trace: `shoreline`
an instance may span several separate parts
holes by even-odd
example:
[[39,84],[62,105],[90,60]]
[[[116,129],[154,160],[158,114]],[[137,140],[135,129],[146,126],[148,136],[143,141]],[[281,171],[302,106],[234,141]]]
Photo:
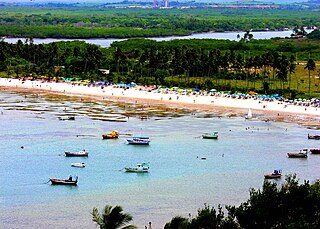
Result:
[[63,82],[50,82],[35,80],[36,81],[27,80],[23,81],[19,79],[7,78],[0,78],[0,88],[8,91],[33,93],[40,92],[70,96],[74,96],[102,101],[108,100],[121,103],[134,103],[143,106],[159,106],[175,110],[180,109],[184,109],[193,112],[204,112],[212,114],[227,116],[245,116],[250,108],[254,117],[261,120],[268,121],[290,122],[299,124],[311,128],[320,129],[320,108],[307,106],[288,104],[277,101],[266,101],[256,100],[252,98],[244,99],[240,98],[227,98],[223,93],[212,96],[208,95],[188,95],[176,93],[172,91],[168,91],[164,93],[159,91],[151,90],[145,87],[139,86],[127,89],[113,86],[95,87],[81,84],[79,85]]

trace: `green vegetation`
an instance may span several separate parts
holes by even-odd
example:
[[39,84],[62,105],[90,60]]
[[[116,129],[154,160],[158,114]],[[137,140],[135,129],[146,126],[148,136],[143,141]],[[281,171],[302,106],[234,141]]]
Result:
[[[139,84],[155,84],[169,87],[174,86],[189,88],[214,89],[235,92],[247,92],[253,90],[257,92],[270,94],[277,93],[291,98],[300,97],[319,97],[320,93],[319,71],[320,51],[319,40],[299,39],[249,40],[249,36],[238,41],[203,39],[165,41],[161,42],[143,39],[131,39],[120,42],[114,42],[110,48],[102,48],[92,44],[88,44],[83,41],[63,42],[35,45],[31,38],[24,42],[18,41],[15,45],[0,41],[0,72],[5,72],[7,76],[20,76],[45,77],[57,80],[63,77],[86,79],[94,81],[103,80],[118,83],[122,82],[129,83],[133,81]],[[106,75],[100,69],[108,69],[111,73]]]
[[228,215],[226,216],[219,205],[218,211],[206,205],[203,209],[199,209],[196,218],[190,219],[179,217],[175,217],[165,225],[164,229],[239,229],[243,228],[247,229],[266,228],[264,229],[275,228],[296,228],[294,229],[304,228],[315,229],[320,227],[320,223],[319,219],[320,213],[320,182],[318,181],[312,184],[306,181],[302,184],[299,184],[295,176],[288,176],[284,185],[277,189],[277,183],[265,182],[261,190],[250,189],[250,198],[238,207],[232,206],[227,206]]
[[320,31],[319,30],[315,30],[313,31],[309,34],[306,36],[310,39],[316,39],[320,40]]
[[230,8],[226,9],[221,8],[217,9],[213,8],[183,9],[169,9],[165,10],[157,9],[132,9],[128,8],[116,9],[111,9],[100,7],[76,8],[78,7],[45,7],[47,6],[29,8],[25,7],[11,7],[0,6],[1,13],[0,18],[0,36],[27,37],[81,38],[138,37],[162,36],[173,35],[184,35],[196,32],[219,31],[235,31],[258,30],[277,30],[285,28],[291,28],[304,26],[308,27],[315,26],[320,27],[318,11],[304,10],[264,9],[234,9]]
[[120,228],[125,229],[134,229],[138,227],[131,225],[124,226],[131,221],[132,221],[132,217],[130,214],[124,213],[123,214],[123,210],[121,206],[117,206],[113,207],[109,205],[106,205],[102,214],[101,216],[97,208],[93,208],[92,215],[92,219],[100,228],[101,229],[116,229]]

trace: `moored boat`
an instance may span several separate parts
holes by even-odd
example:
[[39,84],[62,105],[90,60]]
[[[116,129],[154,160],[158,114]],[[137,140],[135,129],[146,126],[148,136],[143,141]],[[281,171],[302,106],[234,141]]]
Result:
[[203,139],[218,139],[218,132],[213,132],[215,133],[204,133],[202,136]]
[[310,149],[310,153],[315,154],[320,154],[320,148],[316,149]]
[[63,121],[67,120],[71,120],[74,121],[75,119],[75,117],[74,116],[71,116],[67,117],[58,117],[59,120]]
[[281,178],[282,174],[282,171],[280,170],[274,170],[273,173],[269,174],[266,174],[264,175],[265,179],[274,179]]
[[308,133],[308,139],[320,140],[320,135],[309,135]]
[[147,173],[149,170],[149,164],[147,163],[140,163],[142,164],[137,164],[136,167],[125,167],[125,171],[128,172],[143,173]]
[[149,145],[150,141],[150,138],[145,136],[134,136],[131,138],[127,138],[126,140],[128,144],[139,145]]
[[253,115],[252,117],[252,112],[251,108],[249,108],[248,113],[245,117],[245,119],[252,119]]
[[115,130],[114,129],[111,133],[105,134],[102,135],[102,139],[114,139],[119,137],[119,132]]
[[81,162],[83,163],[77,162],[79,163],[71,163],[71,166],[74,167],[78,167],[82,168],[85,167],[85,163]]
[[77,185],[78,179],[78,178],[77,176],[75,180],[72,180],[72,176],[70,176],[69,179],[63,180],[65,179],[49,178],[49,181],[50,179],[52,185]]
[[65,154],[66,157],[79,156],[87,157],[88,156],[88,152],[85,150],[81,150],[83,151],[74,152],[66,151]]
[[308,157],[307,152],[308,154],[307,150],[301,150],[300,152],[296,153],[289,153],[287,154],[289,158],[306,158]]

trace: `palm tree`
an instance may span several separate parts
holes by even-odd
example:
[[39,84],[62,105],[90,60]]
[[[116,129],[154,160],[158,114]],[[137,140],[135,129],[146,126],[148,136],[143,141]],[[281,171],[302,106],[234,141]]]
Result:
[[292,73],[295,73],[295,70],[296,66],[295,59],[294,55],[291,55],[289,61],[289,68],[288,70],[290,74],[289,75],[290,79],[289,77],[289,88],[291,91],[291,77]]
[[122,212],[123,210],[121,206],[117,206],[113,207],[109,205],[106,205],[104,209],[103,213],[101,216],[97,208],[94,207],[92,213],[91,213],[93,218],[92,219],[100,228],[101,229],[116,229],[120,228],[125,229],[133,229],[138,228],[134,225],[131,225],[123,226],[133,220],[132,215],[125,213]]
[[315,70],[316,66],[314,61],[312,60],[314,59],[309,58],[307,64],[306,63],[305,69],[308,69],[309,82],[308,87],[309,96],[310,96],[311,84],[311,77],[310,72]]

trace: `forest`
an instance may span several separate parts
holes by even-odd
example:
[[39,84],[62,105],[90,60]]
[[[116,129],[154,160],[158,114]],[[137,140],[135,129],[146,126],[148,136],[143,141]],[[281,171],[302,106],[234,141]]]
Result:
[[[320,41],[316,39],[286,39],[254,40],[247,32],[244,37],[237,41],[207,39],[177,40],[159,42],[147,39],[131,39],[120,42],[114,42],[110,48],[102,48],[92,44],[88,44],[83,41],[59,42],[35,45],[32,38],[12,44],[0,40],[0,74],[5,77],[12,76],[18,77],[25,76],[36,78],[44,77],[50,80],[58,80],[64,78],[78,78],[82,80],[98,81],[102,80],[117,83],[127,83],[134,82],[138,84],[159,85],[169,87],[176,86],[185,88],[214,89],[225,91],[242,92],[254,91],[268,94],[277,93],[293,98],[298,97],[319,97],[320,93],[319,82]],[[104,74],[105,69],[110,70],[110,74]]]
[[293,29],[295,27],[320,27],[319,12],[306,9],[295,10],[285,9],[235,9],[229,8],[225,9],[221,8],[217,9],[213,8],[179,9],[157,9],[105,8],[101,7],[96,8],[90,7],[85,8],[49,7],[18,7],[0,6],[0,36],[13,37],[54,38],[114,38],[147,37],[177,35],[185,35],[198,32],[203,32],[214,31],[218,32],[225,31],[236,31],[281,30],[287,28]]

